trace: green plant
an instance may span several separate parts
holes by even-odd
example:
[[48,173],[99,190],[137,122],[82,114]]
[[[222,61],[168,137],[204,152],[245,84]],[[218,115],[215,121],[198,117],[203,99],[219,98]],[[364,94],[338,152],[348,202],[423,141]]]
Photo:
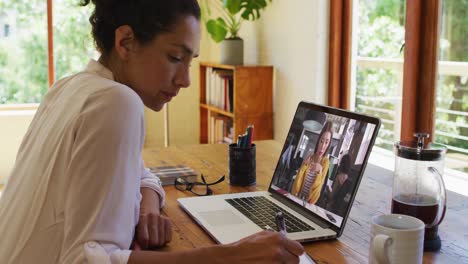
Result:
[[238,33],[244,20],[254,21],[260,17],[260,11],[266,7],[268,3],[273,0],[209,0],[221,15],[215,18],[209,18],[211,15],[210,7],[207,0],[205,0],[203,11],[204,22],[209,33],[215,42],[220,42],[226,38],[232,39],[239,38]]

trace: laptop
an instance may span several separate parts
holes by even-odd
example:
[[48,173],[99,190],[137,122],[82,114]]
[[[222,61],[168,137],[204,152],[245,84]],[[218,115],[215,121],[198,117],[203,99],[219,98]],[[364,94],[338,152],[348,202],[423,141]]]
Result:
[[[266,229],[276,230],[275,219],[276,212],[282,211],[286,220],[287,238],[301,242],[323,240],[337,238],[342,234],[377,134],[380,126],[380,120],[373,117],[307,102],[299,102],[274,173],[267,191],[239,193],[198,197],[179,198],[178,203],[213,239],[222,244],[230,243]],[[307,164],[313,161],[320,164],[321,170],[314,173],[308,173]]]

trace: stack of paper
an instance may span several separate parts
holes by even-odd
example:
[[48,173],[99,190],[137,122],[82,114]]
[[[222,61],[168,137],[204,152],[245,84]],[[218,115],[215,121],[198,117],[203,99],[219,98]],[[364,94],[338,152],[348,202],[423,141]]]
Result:
[[185,165],[174,165],[172,166],[161,166],[151,167],[149,168],[151,172],[155,175],[160,178],[162,185],[173,185],[176,178],[181,177],[190,182],[196,181],[197,175],[197,173],[191,168]]

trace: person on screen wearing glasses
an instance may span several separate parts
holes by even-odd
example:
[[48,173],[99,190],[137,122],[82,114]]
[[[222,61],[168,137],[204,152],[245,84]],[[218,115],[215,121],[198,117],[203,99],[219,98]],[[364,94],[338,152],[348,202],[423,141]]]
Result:
[[315,204],[320,196],[322,187],[328,171],[329,165],[329,160],[326,154],[327,154],[333,137],[333,123],[327,120],[320,133],[313,152],[311,151],[304,160],[294,180],[291,192],[294,195],[300,198],[304,201],[311,204]]
[[[157,112],[183,89],[190,86],[189,68],[193,58],[198,56],[200,37],[200,10],[197,0],[92,0],[95,8],[90,18],[94,40],[101,55],[98,61],[92,60],[83,71],[56,82],[44,98],[24,138],[16,159],[16,163],[0,200],[0,264],[30,263],[230,263],[297,263],[304,250],[300,244],[276,232],[260,232],[232,244],[201,247],[185,251],[165,252],[157,250],[172,240],[172,226],[170,220],[160,214],[165,195],[158,179],[145,169],[141,156],[144,139],[144,105]],[[90,0],[84,0],[82,5],[90,4]]]

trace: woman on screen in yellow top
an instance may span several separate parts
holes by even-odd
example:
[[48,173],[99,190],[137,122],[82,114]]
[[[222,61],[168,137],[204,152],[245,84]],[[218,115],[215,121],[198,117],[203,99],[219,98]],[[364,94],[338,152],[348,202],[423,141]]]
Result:
[[329,160],[326,154],[328,152],[333,134],[333,123],[328,120],[323,127],[316,144],[314,151],[309,154],[302,164],[294,181],[291,193],[307,202],[312,204],[316,203],[320,196],[323,183],[329,168]]

